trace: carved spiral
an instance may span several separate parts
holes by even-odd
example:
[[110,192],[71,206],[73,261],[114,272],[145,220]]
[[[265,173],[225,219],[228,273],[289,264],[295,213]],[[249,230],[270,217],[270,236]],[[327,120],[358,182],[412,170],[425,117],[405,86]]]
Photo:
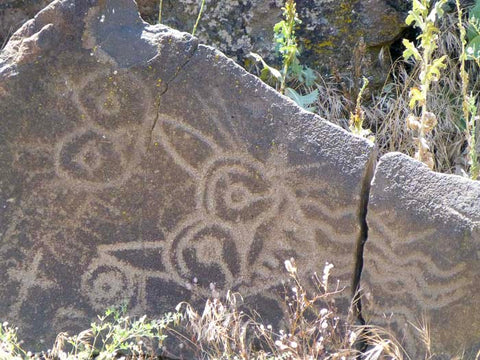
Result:
[[120,305],[125,301],[129,301],[133,294],[133,282],[129,275],[116,265],[98,265],[84,275],[82,282],[82,290],[88,298],[92,307],[97,310],[102,310],[109,306]]
[[260,166],[248,161],[242,159],[230,158],[221,158],[212,162],[206,171],[201,189],[202,206],[207,212],[225,221],[235,223],[241,222],[243,223],[257,220],[272,209],[275,203],[271,186],[263,170]]
[[235,277],[239,275],[241,270],[241,264],[234,237],[230,230],[218,224],[206,224],[201,221],[198,221],[184,227],[177,234],[173,240],[170,251],[171,260],[175,268],[181,277],[190,283],[194,283],[207,290],[213,283],[217,289],[227,289],[232,287]]

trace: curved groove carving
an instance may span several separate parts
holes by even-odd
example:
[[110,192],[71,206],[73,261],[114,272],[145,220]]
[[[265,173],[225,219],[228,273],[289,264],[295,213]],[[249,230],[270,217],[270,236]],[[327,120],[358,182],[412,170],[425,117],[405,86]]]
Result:
[[[415,304],[419,307],[418,311],[430,313],[434,311],[441,311],[452,306],[470,294],[472,285],[466,273],[468,269],[465,263],[449,263],[439,258],[433,258],[421,245],[428,239],[434,239],[436,229],[430,228],[419,231],[412,229],[401,229],[402,240],[398,241],[394,234],[399,233],[377,215],[368,218],[371,231],[378,233],[375,239],[371,239],[366,243],[368,256],[365,260],[370,283],[375,288],[374,303],[370,306],[372,311],[377,315],[382,311],[392,312],[395,316],[391,318],[391,323],[400,330],[407,323],[418,324],[419,319],[411,318],[416,311],[412,308]],[[385,300],[389,305],[376,304],[376,299],[392,299],[391,301]],[[413,331],[409,325],[410,339],[415,338]]]
[[[41,203],[43,213],[26,219],[31,236],[49,255],[50,259],[66,266],[76,266],[80,262],[84,272],[75,289],[94,310],[101,311],[106,306],[127,302],[134,308],[144,311],[150,297],[148,282],[173,284],[179,292],[190,291],[195,296],[210,296],[213,288],[219,293],[231,289],[241,291],[244,296],[256,296],[282,284],[285,258],[295,257],[302,271],[309,273],[319,269],[324,261],[330,261],[332,251],[337,259],[338,275],[349,281],[353,258],[352,251],[358,230],[353,206],[333,206],[337,195],[330,192],[328,184],[318,179],[319,164],[304,165],[302,169],[288,164],[287,151],[280,146],[273,146],[265,158],[260,159],[253,155],[230,122],[230,115],[220,93],[218,106],[210,109],[206,103],[201,105],[198,119],[178,119],[162,113],[156,114],[150,92],[135,76],[126,72],[105,71],[88,75],[71,89],[70,99],[80,114],[71,131],[55,135],[52,144],[20,144],[15,147],[15,166],[21,168],[26,161],[38,163],[38,174],[51,174],[51,179],[24,201],[29,205]],[[150,196],[144,179],[163,170],[179,175],[178,186],[193,198],[168,224],[168,229],[161,227],[161,215],[170,210],[167,205],[159,204],[160,209],[148,208],[148,219],[143,218],[144,205],[135,203]],[[155,168],[157,159],[150,159],[148,141],[154,142],[160,164],[168,163],[171,169]],[[129,234],[117,241],[112,235],[125,230]],[[21,293],[24,299],[31,284],[26,284]],[[149,227],[148,239],[143,232],[144,225]],[[338,231],[338,222],[348,225]],[[15,272],[10,272],[11,281],[15,281]]]

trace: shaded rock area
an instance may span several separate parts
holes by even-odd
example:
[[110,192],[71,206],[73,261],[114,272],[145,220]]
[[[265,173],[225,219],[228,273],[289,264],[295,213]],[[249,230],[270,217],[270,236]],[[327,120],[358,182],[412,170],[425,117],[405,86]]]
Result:
[[285,278],[284,260],[294,256],[303,277],[322,270],[326,260],[335,264],[334,275],[345,289],[336,304],[346,311],[351,295],[358,243],[363,239],[362,216],[375,156],[373,145],[305,111],[258,80],[215,49],[199,44],[196,38],[160,25],[152,26],[142,21],[132,0],[56,0],[14,34],[0,56],[0,302],[0,318],[18,325],[26,344],[34,349],[45,349],[59,331],[78,331],[87,326],[92,318],[110,305],[126,304],[131,314],[157,315],[170,310],[182,300],[196,304],[214,292],[239,291],[250,305],[272,323],[281,323],[283,314],[282,282]]
[[32,18],[42,9],[49,4],[53,0],[4,0],[0,2],[0,47],[6,43],[9,37],[27,21]]
[[[379,61],[378,56],[383,47],[388,55],[388,47],[400,37],[405,27],[404,20],[411,5],[408,0],[397,0],[393,1],[379,0],[360,1],[344,0],[337,1],[325,0],[304,1],[297,0],[297,10],[302,21],[297,33],[302,51],[302,63],[325,73],[336,71],[352,75],[354,63],[363,69],[360,70],[378,80],[384,79],[390,66],[388,57]],[[245,56],[251,51],[257,52],[272,62],[278,61],[274,55],[273,27],[282,17],[283,0],[264,1],[260,0],[206,0],[205,9],[198,27],[197,34],[202,42],[212,45],[236,59],[240,64],[244,64]],[[199,2],[188,0],[173,1],[163,0],[162,23],[183,31],[190,32],[194,26],[199,10]],[[140,11],[149,22],[158,20],[158,0],[139,0]],[[358,48],[363,40],[366,47],[365,53],[359,54]]]
[[[389,69],[388,47],[400,37],[405,26],[404,20],[411,5],[407,0],[374,0],[362,1],[342,0],[338,1],[324,0],[305,1],[297,0],[297,9],[303,22],[298,30],[299,42],[303,49],[302,62],[307,65],[324,73],[335,71],[356,77],[353,67],[359,68],[361,73],[371,76],[373,81],[382,82]],[[271,62],[279,61],[274,57],[273,25],[281,19],[283,0],[206,0],[205,8],[196,33],[202,43],[214,46],[227,54],[243,65],[247,54],[251,51],[260,53]],[[0,4],[0,44],[24,22],[52,0],[7,0],[5,4]],[[197,19],[200,1],[186,0],[164,0],[162,10],[162,23],[182,31],[191,32]],[[151,24],[158,23],[159,0],[138,0],[139,9],[143,18]],[[360,50],[363,39],[366,48],[364,52]],[[387,54],[379,60],[379,53]]]
[[412,359],[424,358],[425,346],[421,341],[421,335],[414,327],[422,328],[421,324],[429,323],[432,352],[450,359],[463,353],[462,359],[474,359],[480,346],[480,285],[478,278],[480,271],[480,183],[461,178],[457,176],[434,173],[424,165],[402,154],[393,153],[383,156],[379,161],[372,184],[367,217],[369,232],[364,253],[364,267],[362,275],[362,286],[364,290],[363,313],[366,320],[378,325],[389,326],[395,333],[398,339],[404,341]]

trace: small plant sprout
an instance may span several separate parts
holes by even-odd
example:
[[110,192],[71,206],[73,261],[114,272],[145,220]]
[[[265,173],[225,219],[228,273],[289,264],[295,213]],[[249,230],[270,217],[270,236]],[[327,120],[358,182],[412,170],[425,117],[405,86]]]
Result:
[[413,57],[415,61],[420,62],[420,87],[412,87],[410,90],[410,99],[409,106],[412,111],[407,118],[407,127],[416,133],[416,147],[415,158],[420,161],[423,162],[433,169],[434,165],[434,158],[426,137],[431,133],[437,123],[437,119],[434,113],[429,111],[427,102],[427,98],[432,82],[438,81],[440,77],[440,70],[446,67],[445,63],[446,55],[436,59],[434,57],[434,52],[437,47],[439,29],[435,25],[436,20],[443,15],[443,6],[447,0],[439,0],[430,9],[430,0],[413,0],[413,6],[408,15],[405,21],[408,26],[413,25],[421,30],[421,32],[417,39],[419,43],[418,47],[408,40],[404,39],[403,44],[406,48],[402,56],[407,60]]
[[205,0],[201,0],[200,6],[196,21],[193,28],[192,32],[192,36],[196,35],[195,34],[199,23],[204,10],[205,2]]
[[364,112],[361,107],[361,103],[363,94],[367,87],[369,83],[367,78],[363,77],[363,83],[356,100],[355,110],[354,113],[350,113],[350,118],[349,129],[356,135],[366,138],[371,141],[374,142],[374,137],[371,133],[371,129],[364,129],[363,124],[365,116]]

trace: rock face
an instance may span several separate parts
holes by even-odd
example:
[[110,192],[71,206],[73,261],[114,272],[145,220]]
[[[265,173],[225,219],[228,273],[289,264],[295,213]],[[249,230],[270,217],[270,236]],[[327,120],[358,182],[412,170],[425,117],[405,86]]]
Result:
[[[356,81],[359,75],[366,74],[374,81],[383,82],[386,72],[390,70],[389,46],[400,37],[405,27],[404,21],[407,13],[411,6],[411,2],[403,0],[392,1],[378,0],[303,0],[297,2],[303,24],[300,33],[307,63],[323,72],[329,72],[336,71],[341,74],[347,69],[351,72],[346,74]],[[385,58],[379,59],[380,52],[384,52]]]
[[25,22],[34,17],[35,14],[49,4],[52,0],[4,0],[0,2],[0,48],[5,44],[9,37],[25,23]]
[[[389,47],[401,34],[405,27],[404,20],[408,11],[411,7],[411,2],[404,0],[373,0],[363,1],[341,0],[337,1],[327,0],[296,0],[297,10],[302,21],[297,33],[303,52],[303,63],[323,72],[332,70],[332,66],[342,73],[355,62],[362,66],[365,73],[383,78],[389,69],[390,64],[378,63],[377,56],[384,46]],[[252,51],[257,52],[269,58],[270,62],[275,61],[274,53],[273,26],[281,19],[284,0],[265,1],[261,0],[205,0],[205,9],[198,27],[197,34],[202,41],[215,46],[231,56],[235,56],[238,62],[242,64],[245,55]],[[162,22],[177,29],[190,32],[195,24],[199,9],[199,2],[188,0],[171,1],[163,0]],[[139,7],[150,21],[156,21],[158,17],[158,0],[139,0]],[[363,37],[367,51],[361,55],[355,49]]]
[[171,310],[181,300],[195,302],[216,291],[223,294],[229,288],[240,292],[266,316],[278,320],[283,316],[278,291],[282,286],[284,260],[293,257],[304,274],[321,271],[326,261],[335,263],[335,275],[347,289],[342,295],[346,303],[350,295],[358,241],[362,238],[361,218],[365,191],[375,156],[372,145],[297,107],[214,49],[197,43],[196,38],[163,26],[151,26],[141,20],[133,0],[56,0],[15,33],[0,55],[0,298],[0,318],[19,325],[21,337],[36,348],[45,348],[60,330],[78,331],[89,324],[90,319],[110,305],[126,303],[132,314],[156,314]]
[[431,172],[427,167],[404,155],[394,153],[383,156],[378,164],[372,185],[367,216],[369,231],[364,253],[364,268],[362,274],[362,286],[365,292],[364,315],[371,323],[391,326],[399,339],[403,339],[412,359],[424,358],[425,347],[420,340],[420,335],[411,324],[420,327],[421,321],[427,320],[434,352],[452,358],[465,350],[465,359],[473,359],[480,347],[480,284],[478,280],[480,269],[480,183],[454,176]]
[[[298,31],[299,41],[303,49],[303,63],[321,71],[331,71],[333,66],[341,73],[355,63],[370,75],[376,74],[380,79],[388,72],[390,64],[378,63],[378,55],[382,48],[390,45],[400,36],[404,28],[404,20],[411,5],[411,1],[401,0],[372,0],[366,1],[354,0],[319,0],[311,1],[297,0],[297,9],[303,22]],[[206,0],[203,14],[196,34],[202,42],[216,47],[243,64],[245,57],[250,51],[259,52],[271,62],[275,61],[274,53],[273,26],[281,19],[284,0]],[[0,42],[19,27],[24,22],[52,0],[37,1],[7,0],[5,4],[0,5]],[[186,0],[164,0],[162,10],[162,23],[182,31],[191,32],[197,18],[200,1]],[[153,25],[158,21],[159,0],[137,0],[143,18]],[[363,55],[354,50],[361,38],[365,39],[366,51]]]

